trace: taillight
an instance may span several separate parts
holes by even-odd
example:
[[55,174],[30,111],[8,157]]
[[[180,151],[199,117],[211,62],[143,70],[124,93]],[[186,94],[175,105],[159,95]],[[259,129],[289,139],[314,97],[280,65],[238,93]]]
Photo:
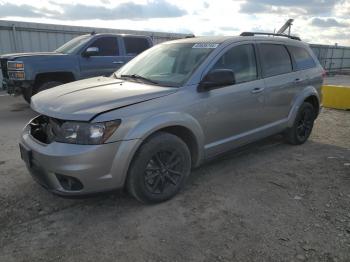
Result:
[[324,79],[325,78],[327,74],[325,70],[323,68],[322,73],[322,78]]

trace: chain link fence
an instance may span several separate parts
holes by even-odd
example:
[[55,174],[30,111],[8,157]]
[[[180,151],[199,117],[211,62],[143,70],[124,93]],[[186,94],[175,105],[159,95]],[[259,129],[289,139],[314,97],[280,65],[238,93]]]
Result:
[[311,44],[310,46],[313,51],[328,74],[350,74],[350,47],[346,47],[333,45],[334,46],[326,45],[319,45]]

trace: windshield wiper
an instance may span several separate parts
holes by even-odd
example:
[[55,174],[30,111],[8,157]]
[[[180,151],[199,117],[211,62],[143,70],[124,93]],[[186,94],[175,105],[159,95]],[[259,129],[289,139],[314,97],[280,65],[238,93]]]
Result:
[[133,74],[129,75],[127,74],[123,74],[121,75],[122,79],[124,77],[126,78],[137,79],[145,81],[151,83],[158,85],[160,84],[158,82],[144,77],[137,74]]

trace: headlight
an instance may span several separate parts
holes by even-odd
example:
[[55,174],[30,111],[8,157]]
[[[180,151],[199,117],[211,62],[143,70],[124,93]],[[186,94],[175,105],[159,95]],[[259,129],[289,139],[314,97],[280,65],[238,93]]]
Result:
[[69,121],[65,122],[60,126],[54,126],[52,132],[54,136],[54,140],[58,142],[75,144],[92,145],[101,144],[105,142],[114,132],[119,126],[121,122],[120,120],[99,123],[77,122],[73,122]]
[[23,80],[25,79],[25,75],[24,71],[8,71],[8,73],[9,79],[14,80]]
[[24,70],[24,63],[21,61],[9,61],[8,60],[7,65],[8,70]]

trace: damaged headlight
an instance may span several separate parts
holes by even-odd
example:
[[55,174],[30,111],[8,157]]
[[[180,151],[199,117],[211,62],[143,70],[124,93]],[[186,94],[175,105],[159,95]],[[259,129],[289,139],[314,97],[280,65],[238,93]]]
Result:
[[54,140],[58,142],[75,144],[90,145],[102,144],[105,143],[119,126],[121,122],[120,120],[111,121],[98,123],[79,122],[69,121],[63,122],[60,126],[56,126],[52,128],[52,132],[54,136]]

